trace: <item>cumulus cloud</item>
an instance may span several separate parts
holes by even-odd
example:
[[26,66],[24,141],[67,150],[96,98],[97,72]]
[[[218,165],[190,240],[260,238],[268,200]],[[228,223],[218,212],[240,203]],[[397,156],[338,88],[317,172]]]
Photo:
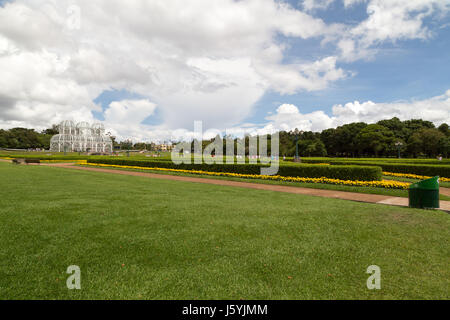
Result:
[[[447,90],[443,95],[421,100],[400,101],[392,102],[375,102],[369,101],[361,102],[357,101],[334,105],[330,115],[320,110],[307,113],[302,113],[300,108],[292,104],[281,104],[274,113],[265,117],[265,122],[260,124],[250,123],[245,123],[238,126],[230,126],[220,133],[240,137],[248,134],[252,135],[273,133],[277,131],[290,131],[295,129],[318,132],[328,128],[332,128],[352,122],[359,122],[374,123],[381,120],[397,117],[401,120],[418,119],[428,120],[438,125],[442,123],[450,123],[450,90]],[[136,133],[141,141],[150,141],[155,140],[162,141],[166,139],[174,141],[189,140],[195,136],[192,127],[185,129],[171,130],[141,124]],[[209,128],[204,126],[202,132],[206,132]],[[211,135],[204,138],[212,138],[216,133]]]
[[350,7],[356,4],[361,3],[367,2],[369,0],[343,0],[345,8]]
[[303,6],[305,10],[310,11],[320,9],[326,9],[329,5],[335,1],[336,0],[303,0]]
[[297,64],[283,65],[278,63],[274,63],[266,60],[255,62],[255,69],[271,82],[270,88],[282,94],[293,94],[297,92],[297,88],[300,87],[307,91],[314,91],[324,89],[328,87],[329,83],[342,79],[348,76],[348,72],[336,66],[336,57],[327,57],[309,64]]
[[390,103],[376,103],[369,101],[361,103],[357,101],[347,103],[344,105],[337,105],[333,106],[332,111],[334,123],[338,125],[344,124],[349,122],[362,121],[370,123],[389,118],[396,117],[402,120],[413,119],[422,119],[431,121],[438,125],[444,122],[450,123],[450,90],[448,90],[442,95],[423,100],[402,101]]
[[73,118],[90,121],[94,119],[91,110],[101,110],[93,103],[92,98],[87,89],[79,85],[73,80],[63,76],[68,61],[55,54],[47,51],[38,52],[18,51],[11,50],[16,53],[0,55],[0,69],[2,73],[0,80],[0,126],[7,128],[18,125],[38,128],[42,129],[65,118]]
[[333,120],[322,111],[318,111],[302,114],[299,110],[297,106],[290,104],[283,104],[276,109],[276,113],[265,118],[270,122],[262,128],[270,130],[274,128],[277,130],[289,131],[298,128],[299,130],[316,131],[323,130],[321,129],[333,126]]
[[[344,72],[336,66],[334,57],[292,65],[283,63],[284,45],[277,40],[277,35],[301,38],[320,37],[332,32],[333,27],[327,26],[322,20],[296,9],[285,3],[272,0],[253,0],[243,1],[223,0],[213,1],[191,0],[188,7],[182,0],[127,1],[111,0],[87,1],[17,0],[0,7],[0,65],[2,72],[0,95],[2,121],[47,126],[76,109],[100,110],[92,101],[105,89],[124,89],[148,98],[160,107],[164,127],[175,128],[187,125],[200,118],[212,126],[221,127],[241,121],[250,114],[253,105],[269,89],[284,93],[295,93],[304,90],[319,90],[325,88],[329,82],[344,77]],[[146,117],[145,111],[141,116],[142,120]]]
[[374,123],[380,120],[396,117],[402,120],[417,119],[422,119],[431,121],[438,125],[444,122],[450,123],[450,90],[446,90],[448,91],[442,95],[422,100],[403,101],[387,103],[376,103],[371,101],[361,102],[357,101],[332,106],[332,115],[330,116],[321,111],[316,111],[309,113],[301,113],[297,106],[290,104],[283,104],[278,107],[275,114],[266,117],[267,123],[262,126],[262,131],[272,129],[289,131],[296,129],[308,131],[320,131],[324,129],[335,127],[352,122],[359,122]]
[[369,59],[373,57],[376,52],[375,46],[381,43],[386,42],[395,43],[400,40],[422,39],[422,40],[430,38],[433,34],[424,24],[425,19],[432,17],[441,18],[447,15],[450,9],[450,1],[444,0],[397,0],[393,1],[381,0],[360,1],[356,0],[344,0],[345,7],[350,7],[356,3],[363,2],[368,2],[366,11],[367,11],[368,18],[353,27],[348,27],[344,36],[338,39],[338,47],[340,50],[340,58],[346,61],[353,61],[359,59]]

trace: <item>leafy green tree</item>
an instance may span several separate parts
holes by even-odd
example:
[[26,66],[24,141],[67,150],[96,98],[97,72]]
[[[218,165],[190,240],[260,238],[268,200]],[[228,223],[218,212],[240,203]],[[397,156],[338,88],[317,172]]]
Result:
[[422,129],[416,134],[420,135],[422,142],[423,142],[422,147],[424,153],[429,156],[435,156],[439,154],[441,150],[443,143],[443,142],[446,137],[443,133],[436,129]]
[[406,128],[414,132],[423,129],[428,129],[435,128],[435,126],[432,122],[423,120],[421,119],[410,119],[412,120],[407,120],[402,123],[404,123]]
[[440,154],[446,158],[450,155],[450,136],[446,136],[445,138],[440,141]]
[[442,123],[438,128],[438,130],[447,136],[450,136],[450,132],[449,125],[445,123]]
[[367,127],[367,123],[359,122],[357,123],[352,123],[341,126],[336,129],[336,143],[338,154],[345,156],[350,156],[354,157],[358,152],[358,142],[356,138],[361,131],[362,130]]
[[38,137],[41,147],[48,150],[50,147],[50,141],[53,135],[54,134],[40,134]]
[[389,146],[394,140],[394,133],[390,130],[382,125],[376,124],[371,124],[366,127],[359,132],[355,140],[360,150],[368,150],[373,151],[376,157],[384,150],[386,150]]
[[295,141],[293,140],[291,135],[290,133],[285,131],[280,131],[279,134],[280,145],[279,152],[281,156],[293,156],[295,151],[295,147],[294,145]]
[[324,144],[320,139],[316,138],[312,139],[302,140],[299,143],[299,152],[301,156],[326,156],[327,152]]
[[433,128],[423,128],[412,135],[408,141],[408,151],[415,157],[425,155],[430,157],[439,155],[440,153],[445,154],[446,150],[446,136],[440,130]]
[[324,130],[323,130],[320,135],[320,139],[324,144],[325,148],[327,151],[328,155],[331,155],[336,156],[338,152],[339,148],[339,146],[336,137],[336,129],[332,128]]
[[416,134],[411,135],[407,142],[407,150],[408,154],[413,156],[415,158],[423,154],[422,150],[423,142],[422,137],[417,132]]
[[135,143],[133,147],[136,150],[146,150],[146,143],[142,142],[137,142],[139,143]]
[[122,150],[129,150],[133,149],[133,142],[131,140],[127,139],[127,140],[122,141],[119,143],[121,151]]
[[25,149],[34,148],[41,148],[42,144],[39,138],[39,134],[34,129],[20,128],[13,128],[8,130],[5,137],[6,139],[6,147],[9,148]]
[[42,131],[42,134],[50,135],[52,135],[50,136],[55,135],[59,133],[58,126],[59,125],[54,124],[53,123],[52,128],[49,128]]
[[0,147],[6,148],[8,147],[7,142],[7,131],[6,131],[2,129],[0,129]]
[[403,141],[406,141],[409,137],[411,133],[411,130],[407,128],[407,127],[404,122],[400,121],[399,118],[395,117],[391,119],[378,121],[377,124],[381,125],[389,129],[393,132],[395,137]]

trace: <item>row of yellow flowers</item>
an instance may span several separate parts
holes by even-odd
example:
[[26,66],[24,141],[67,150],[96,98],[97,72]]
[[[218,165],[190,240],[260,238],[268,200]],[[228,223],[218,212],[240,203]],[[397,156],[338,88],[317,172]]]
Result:
[[389,180],[373,181],[344,180],[327,178],[323,177],[319,178],[295,177],[290,177],[275,175],[270,175],[243,174],[224,172],[213,172],[198,170],[189,170],[165,168],[151,167],[128,166],[122,165],[114,165],[94,163],[86,163],[90,166],[109,167],[145,170],[158,171],[173,172],[195,174],[215,176],[220,176],[240,178],[271,180],[293,182],[314,183],[318,183],[340,185],[355,186],[378,187],[393,189],[407,189],[410,184],[408,183]]
[[87,164],[87,160],[42,160],[39,162],[44,163],[70,163],[83,164]]
[[[87,164],[87,160],[40,160],[41,163],[70,163],[83,164]],[[0,159],[5,160],[13,160],[17,158],[5,157],[0,157]]]
[[[400,173],[384,172],[383,171],[383,175],[390,176],[407,178],[416,179],[428,179],[432,177],[430,176],[425,176],[413,174]],[[439,177],[440,181],[446,182],[450,182],[450,178],[443,177]]]

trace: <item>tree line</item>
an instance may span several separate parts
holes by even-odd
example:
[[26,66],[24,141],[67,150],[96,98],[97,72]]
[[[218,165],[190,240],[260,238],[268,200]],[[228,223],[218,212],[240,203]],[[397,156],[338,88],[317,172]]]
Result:
[[[298,144],[299,156],[359,157],[395,157],[399,153],[404,157],[434,157],[439,156],[448,157],[450,153],[450,132],[449,125],[444,123],[437,127],[432,122],[419,119],[401,121],[395,117],[388,120],[381,120],[374,124],[369,124],[362,122],[355,122],[317,132],[293,130],[279,132],[281,156],[294,156],[296,152],[296,144]],[[51,128],[38,132],[33,129],[19,128],[14,128],[7,130],[0,129],[0,147],[4,148],[23,149],[38,148],[49,149],[51,137],[59,132],[54,124]],[[158,151],[156,143],[134,143],[129,140],[118,142],[113,138],[115,149],[130,150],[144,150]],[[203,148],[214,139],[201,141]],[[246,151],[248,155],[248,144],[249,136],[245,136]],[[226,141],[224,137],[224,148],[226,148]],[[238,138],[234,138],[235,146]],[[193,141],[192,146],[199,142]]]
[[[450,134],[449,125],[444,123],[437,127],[431,122],[417,119],[402,121],[395,117],[388,120],[381,120],[374,124],[369,124],[362,122],[355,122],[317,132],[296,130],[279,132],[280,145],[279,154],[283,156],[295,156],[297,145],[299,156],[307,156],[354,157],[395,157],[399,154],[403,157],[434,157],[441,156],[447,158],[450,154]],[[246,152],[248,156],[248,135],[245,139]],[[203,146],[215,140],[202,141]],[[224,155],[226,147],[226,140],[224,139]],[[270,155],[270,142],[267,149]]]
[[33,129],[23,128],[18,127],[7,130],[0,129],[0,148],[23,149],[49,149],[50,145],[50,140],[52,136],[58,133],[57,127],[55,124],[53,127],[42,131],[38,132]]
[[[374,124],[368,124],[361,122],[347,124],[333,129],[328,129],[324,130],[317,136],[317,140],[312,139],[312,141],[322,142],[328,156],[354,157],[379,156],[385,157],[397,155],[399,151],[404,157],[435,157],[440,155],[447,158],[450,153],[450,133],[448,124],[444,123],[437,128],[432,122],[419,119],[400,121],[397,117],[387,120],[381,120]],[[321,148],[314,150],[315,151],[320,151]],[[310,152],[313,153],[322,153],[324,152]],[[304,152],[308,153],[306,149]]]

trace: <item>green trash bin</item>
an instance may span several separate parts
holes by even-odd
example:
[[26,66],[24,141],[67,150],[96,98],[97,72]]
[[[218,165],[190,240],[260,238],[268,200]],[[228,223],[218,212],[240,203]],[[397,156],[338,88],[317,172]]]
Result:
[[439,208],[439,177],[437,176],[432,178],[421,181],[410,185],[409,192],[409,207],[418,208]]

